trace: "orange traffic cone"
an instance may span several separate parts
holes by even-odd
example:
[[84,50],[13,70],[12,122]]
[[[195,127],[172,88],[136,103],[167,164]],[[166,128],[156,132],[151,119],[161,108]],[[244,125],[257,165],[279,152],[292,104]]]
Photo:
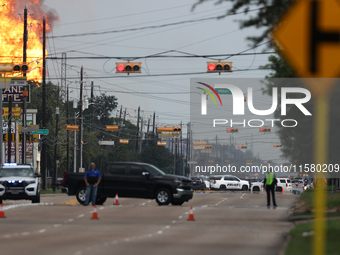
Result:
[[189,214],[188,221],[195,221],[193,211],[193,207],[191,207],[190,210]]
[[284,188],[282,186],[282,194],[284,194]]
[[0,218],[6,218],[3,210],[3,204],[1,204],[0,214]]
[[114,205],[121,205],[119,203],[118,194],[117,192],[114,200]]
[[93,214],[91,219],[99,219],[98,216],[97,212],[97,208],[95,204],[94,207],[94,209]]

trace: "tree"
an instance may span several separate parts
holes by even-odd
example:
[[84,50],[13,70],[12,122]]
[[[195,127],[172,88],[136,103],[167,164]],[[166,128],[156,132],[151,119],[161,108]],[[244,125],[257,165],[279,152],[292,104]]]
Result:
[[[282,15],[296,0],[216,0],[214,5],[220,5],[228,2],[232,3],[231,8],[227,9],[225,14],[216,18],[221,19],[233,14],[240,12],[247,14],[253,11],[257,11],[255,15],[248,16],[248,19],[239,20],[241,29],[242,28],[254,27],[258,29],[263,28],[263,33],[258,36],[247,37],[253,44],[255,46],[262,42],[271,40],[271,36],[270,34],[275,25],[279,20]],[[193,5],[192,10],[194,10],[197,6],[206,2],[211,2],[211,0],[199,0]]]
[[[280,52],[271,41],[271,32],[285,11],[287,11],[296,0],[275,0],[271,1],[267,0],[216,0],[214,4],[218,5],[229,2],[233,5],[227,10],[225,14],[216,18],[223,18],[231,14],[242,12],[248,13],[252,10],[256,10],[256,14],[248,17],[247,19],[239,20],[241,29],[251,27],[263,29],[259,36],[248,37],[254,47],[261,43],[266,43],[268,40],[267,48],[274,48],[277,54],[269,57],[269,63],[261,68],[273,70],[266,78],[267,79],[263,93],[271,95],[272,87],[279,87],[279,92],[281,86],[270,81],[271,78],[296,78],[297,76],[282,56]],[[297,164],[312,163],[313,159],[314,123],[314,103],[312,99],[311,101],[304,105],[312,114],[311,119],[301,115],[300,109],[295,108],[290,108],[284,118],[287,119],[296,119],[299,123],[297,127],[293,128],[283,128],[278,125],[281,142],[286,147],[282,149],[284,157]],[[337,130],[340,123],[340,108],[338,104],[338,99],[340,96],[340,87],[336,85],[329,98],[330,105],[329,142],[328,155],[330,164],[337,162],[340,144],[340,135]],[[199,5],[209,1],[210,0],[198,0],[193,6],[193,10]],[[280,107],[275,111],[275,118],[284,119],[280,114]]]

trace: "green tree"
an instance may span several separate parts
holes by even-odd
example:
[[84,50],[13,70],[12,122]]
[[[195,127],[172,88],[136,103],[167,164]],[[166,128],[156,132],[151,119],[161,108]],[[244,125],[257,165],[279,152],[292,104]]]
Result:
[[[247,38],[254,47],[262,43],[268,43],[266,48],[273,48],[278,53],[269,57],[269,63],[260,68],[270,69],[271,73],[267,77],[263,93],[271,95],[272,87],[279,87],[278,91],[280,91],[281,85],[276,83],[271,82],[270,78],[293,78],[297,77],[296,73],[292,70],[286,61],[282,56],[280,51],[276,48],[271,40],[271,32],[281,16],[287,11],[296,0],[216,0],[214,4],[219,5],[230,2],[232,7],[226,9],[226,13],[218,18],[223,18],[231,14],[244,11],[246,14],[253,10],[252,15],[248,15],[246,19],[239,20],[241,28],[246,28],[253,27],[261,30],[260,35]],[[284,157],[297,164],[301,164],[314,162],[313,159],[314,124],[314,104],[312,99],[311,101],[303,105],[312,113],[312,117],[306,117],[301,114],[300,110],[295,107],[289,109],[286,116],[284,116],[285,119],[294,119],[298,120],[298,126],[294,128],[283,128],[278,125],[281,142],[286,146],[282,149]],[[329,142],[329,163],[337,162],[340,144],[340,135],[338,131],[340,108],[338,104],[338,99],[340,95],[340,88],[336,85],[329,98],[330,105]],[[193,10],[199,5],[209,1],[210,0],[198,0],[193,6]],[[275,118],[283,119],[280,113],[280,107],[275,111]]]

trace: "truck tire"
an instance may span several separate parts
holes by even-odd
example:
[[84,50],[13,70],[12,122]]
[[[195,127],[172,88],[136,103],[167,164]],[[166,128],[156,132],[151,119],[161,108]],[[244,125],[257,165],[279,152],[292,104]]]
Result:
[[32,199],[32,203],[40,203],[40,195],[38,195]]
[[107,199],[107,197],[97,197],[96,201],[96,205],[103,205],[103,202],[104,204]]
[[157,190],[155,194],[156,201],[160,206],[164,205],[168,205],[172,200],[172,196],[171,192],[167,189],[166,188],[162,188],[158,190]]
[[80,187],[77,191],[76,193],[76,197],[78,201],[80,204],[84,204],[85,203],[86,187]]

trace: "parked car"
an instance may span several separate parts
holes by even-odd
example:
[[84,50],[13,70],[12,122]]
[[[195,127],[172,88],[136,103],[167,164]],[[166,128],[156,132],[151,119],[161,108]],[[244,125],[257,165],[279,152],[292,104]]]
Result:
[[261,191],[261,190],[263,186],[263,179],[262,181],[258,179],[249,179],[250,186],[249,190],[252,191]]
[[263,180],[258,180],[255,182],[251,182],[250,185],[250,191],[261,191],[263,188]]
[[288,178],[276,178],[277,180],[277,186],[276,191],[278,191],[282,192],[282,188],[284,191],[288,191],[291,192],[292,190],[292,184],[290,179]]
[[192,177],[190,178],[192,181],[192,186],[193,190],[205,190],[206,188],[206,186],[202,178],[200,177]]
[[229,175],[217,175],[215,176],[210,176],[210,188],[212,189],[225,190],[241,190],[245,191],[249,190],[249,188],[250,186],[248,181],[246,181],[242,180],[235,176]]
[[0,170],[0,203],[7,199],[16,200],[21,200],[23,199],[32,201],[32,203],[40,203],[40,184],[39,180],[40,174],[36,173],[31,165],[27,165],[14,163],[4,163]]
[[203,175],[201,175],[200,178],[204,181],[206,188],[206,189],[210,189],[210,182],[209,178]]
[[[192,199],[193,195],[192,183],[191,179],[182,176],[165,174],[165,173],[156,167],[150,164],[135,162],[111,162],[106,164],[105,168],[101,173],[102,179],[98,187],[97,198],[96,204],[103,204],[106,200],[107,197],[113,197],[117,194],[121,197],[145,198],[154,199],[160,205],[167,205],[171,203],[174,205],[180,205]],[[84,173],[64,173],[63,187],[62,190],[70,196],[75,195],[79,203],[83,204],[85,200],[86,188],[84,180]]]

